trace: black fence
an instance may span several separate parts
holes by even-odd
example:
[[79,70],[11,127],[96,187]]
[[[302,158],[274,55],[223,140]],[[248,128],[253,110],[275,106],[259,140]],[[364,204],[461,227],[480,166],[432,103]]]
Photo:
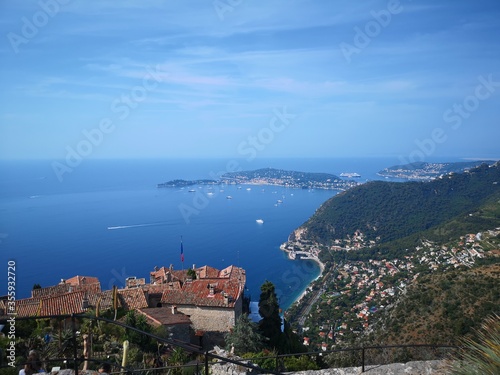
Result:
[[[116,325],[149,337],[160,343],[176,348],[181,348],[197,358],[187,364],[174,366],[157,366],[150,368],[133,368],[129,366],[123,367],[116,363],[112,363],[114,367],[120,369],[118,373],[123,374],[141,374],[154,375],[175,373],[179,374],[200,375],[209,375],[211,366],[232,364],[240,369],[244,368],[253,370],[257,373],[278,374],[297,370],[290,363],[290,358],[304,359],[319,369],[324,368],[360,367],[363,373],[366,369],[393,363],[403,363],[411,361],[419,361],[440,360],[455,357],[458,347],[447,345],[418,344],[412,345],[371,346],[302,353],[276,355],[243,359],[227,358],[204,350],[200,347],[192,344],[158,336],[110,319],[85,315],[70,314],[72,315],[58,315],[17,318],[15,320],[71,319],[73,354],[68,358],[43,358],[46,364],[63,362],[75,371],[75,375],[79,375],[79,368],[85,361],[98,364],[109,363],[105,358],[84,358],[77,331],[77,320],[88,319]],[[0,323],[4,323],[8,319],[0,319]],[[10,367],[7,365],[2,365],[0,369]]]

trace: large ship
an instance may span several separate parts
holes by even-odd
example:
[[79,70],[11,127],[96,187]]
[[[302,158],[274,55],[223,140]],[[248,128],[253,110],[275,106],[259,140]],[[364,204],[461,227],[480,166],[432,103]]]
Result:
[[340,174],[340,177],[354,178],[358,178],[362,176],[361,175],[357,173],[345,172],[344,172]]

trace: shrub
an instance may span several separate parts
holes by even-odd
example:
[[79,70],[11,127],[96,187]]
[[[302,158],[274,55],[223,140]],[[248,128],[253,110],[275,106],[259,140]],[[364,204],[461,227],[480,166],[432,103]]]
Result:
[[495,375],[500,373],[500,316],[494,315],[485,320],[477,334],[476,339],[467,338],[463,340],[463,347],[460,353],[460,358],[454,361],[450,367],[451,373],[457,375],[472,375],[476,374],[485,375]]

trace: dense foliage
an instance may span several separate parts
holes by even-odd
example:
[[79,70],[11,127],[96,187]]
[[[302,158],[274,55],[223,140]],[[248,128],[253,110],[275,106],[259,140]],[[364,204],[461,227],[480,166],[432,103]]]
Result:
[[344,238],[360,229],[370,240],[379,237],[379,242],[383,243],[407,237],[413,234],[431,229],[460,215],[465,216],[500,190],[500,166],[498,163],[493,166],[484,165],[462,174],[447,175],[430,182],[415,182],[399,183],[375,181],[350,189],[328,200],[304,225],[308,238],[325,245],[331,245],[335,239]]
[[371,336],[374,342],[379,342],[403,344],[421,342],[437,344],[460,344],[456,341],[461,337],[473,335],[487,317],[499,312],[498,305],[500,294],[498,287],[500,283],[500,264],[478,267],[471,269],[459,269],[441,274],[432,274],[419,278],[407,289],[406,293],[395,306],[382,313],[379,323]]

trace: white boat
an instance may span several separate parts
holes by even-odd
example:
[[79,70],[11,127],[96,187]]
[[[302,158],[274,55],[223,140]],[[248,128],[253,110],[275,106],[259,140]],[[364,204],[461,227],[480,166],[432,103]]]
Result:
[[248,188],[245,190],[250,191],[251,191],[251,188]]
[[261,219],[257,219],[256,221],[258,224],[262,224],[265,222]]
[[229,199],[232,199],[232,196],[229,195],[225,198]]

